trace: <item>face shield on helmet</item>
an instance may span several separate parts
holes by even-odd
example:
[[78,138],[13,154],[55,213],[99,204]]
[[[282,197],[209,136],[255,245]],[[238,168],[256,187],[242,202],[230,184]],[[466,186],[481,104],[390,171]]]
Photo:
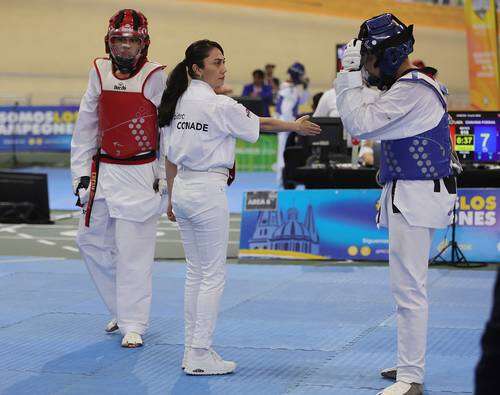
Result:
[[141,37],[132,35],[122,34],[114,34],[109,37],[108,43],[110,51],[110,55],[117,64],[117,66],[120,70],[125,69],[132,71],[137,62],[141,56],[144,45],[144,41]]
[[120,72],[129,74],[134,72],[136,68],[146,57],[149,44],[149,38],[147,28],[147,20],[143,14],[134,10],[126,9],[118,12],[111,18],[108,29],[108,33],[105,38],[106,50],[115,66]]
[[366,21],[362,24],[358,35],[358,39],[362,40],[362,64],[366,67],[367,61],[375,59],[373,66],[380,70],[380,76],[371,76],[372,81],[376,81],[379,88],[390,86],[395,80],[397,71],[403,62],[413,50],[414,39],[413,36],[413,25],[407,26],[392,14],[382,14]]

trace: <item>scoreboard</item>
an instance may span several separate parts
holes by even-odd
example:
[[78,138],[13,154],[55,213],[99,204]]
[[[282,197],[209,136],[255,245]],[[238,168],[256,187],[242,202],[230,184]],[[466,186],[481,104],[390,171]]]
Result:
[[500,163],[500,118],[498,112],[471,112],[450,112],[451,119],[450,126],[450,131],[455,150],[462,161],[470,163]]

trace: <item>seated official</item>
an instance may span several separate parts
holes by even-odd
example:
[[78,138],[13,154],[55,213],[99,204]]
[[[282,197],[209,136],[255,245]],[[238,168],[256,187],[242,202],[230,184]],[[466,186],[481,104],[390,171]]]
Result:
[[257,98],[263,99],[264,107],[264,111],[263,116],[268,117],[270,116],[269,107],[273,102],[273,96],[272,87],[264,83],[264,73],[261,69],[257,69],[252,73],[253,79],[253,83],[245,85],[242,94],[242,96]]

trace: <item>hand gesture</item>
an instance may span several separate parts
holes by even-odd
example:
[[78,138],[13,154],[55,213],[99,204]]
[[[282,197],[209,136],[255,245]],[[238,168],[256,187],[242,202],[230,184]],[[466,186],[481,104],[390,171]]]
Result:
[[361,49],[362,41],[358,39],[352,39],[347,45],[345,50],[341,61],[343,69],[346,71],[358,71],[361,67]]
[[172,222],[176,222],[176,218],[174,213],[173,210],[171,201],[169,198],[167,209],[167,215],[168,219]]
[[316,124],[309,121],[310,116],[306,114],[306,116],[301,117],[295,121],[297,128],[296,132],[300,135],[306,136],[309,135],[315,135],[320,134],[321,130],[320,126]]
[[157,179],[159,178],[155,179],[153,186],[154,191],[162,196],[167,194],[168,192],[167,183],[166,179],[160,178],[161,179]]

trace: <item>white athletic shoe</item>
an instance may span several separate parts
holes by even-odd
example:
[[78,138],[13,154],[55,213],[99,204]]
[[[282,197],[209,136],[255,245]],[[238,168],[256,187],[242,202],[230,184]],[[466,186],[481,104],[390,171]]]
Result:
[[188,353],[191,348],[189,347],[185,347],[184,349],[183,360],[182,358],[181,369],[184,370],[185,370],[187,358]]
[[397,371],[397,367],[392,367],[384,369],[380,372],[380,373],[382,377],[388,379],[396,381]]
[[396,383],[386,388],[382,391],[376,395],[423,395],[423,384],[411,383],[411,384],[401,381],[397,381]]
[[224,361],[214,350],[210,348],[201,357],[196,355],[195,350],[191,349],[188,352],[185,367],[185,373],[189,375],[220,375],[232,373],[236,368],[236,363],[232,361]]
[[142,337],[141,335],[135,332],[129,331],[123,338],[121,344],[122,347],[130,348],[134,348],[143,346],[143,342]]
[[109,321],[105,328],[105,330],[107,333],[111,333],[119,329],[117,320],[118,319],[114,318],[110,321]]

